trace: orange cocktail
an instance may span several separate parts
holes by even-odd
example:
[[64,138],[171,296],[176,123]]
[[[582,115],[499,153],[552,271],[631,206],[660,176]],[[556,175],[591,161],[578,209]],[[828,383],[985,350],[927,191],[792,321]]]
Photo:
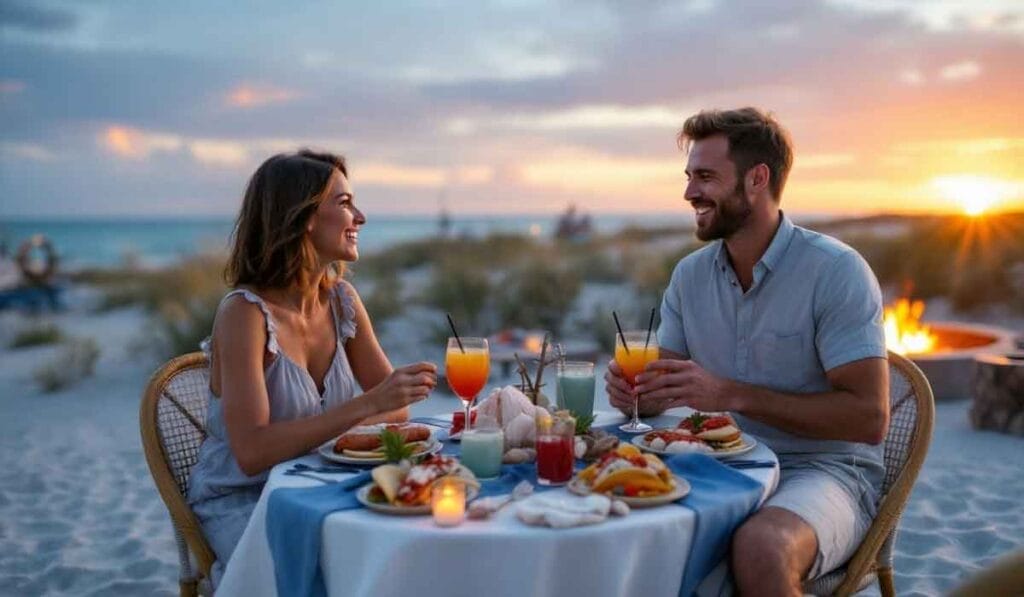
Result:
[[[465,403],[466,415],[465,421],[471,422],[470,408],[475,398],[486,384],[489,373],[489,348],[486,338],[465,337],[457,339],[453,337],[448,339],[446,355],[446,375],[450,388]],[[471,426],[467,422],[466,429]]]
[[[644,371],[647,364],[657,360],[659,356],[659,349],[657,339],[653,332],[649,333],[645,330],[640,331],[629,331],[616,336],[615,361],[623,371],[623,376],[631,386],[636,386],[636,376]],[[619,428],[627,432],[638,433],[650,431],[651,427],[639,421],[638,412],[639,395],[634,394],[633,414],[630,422]]]

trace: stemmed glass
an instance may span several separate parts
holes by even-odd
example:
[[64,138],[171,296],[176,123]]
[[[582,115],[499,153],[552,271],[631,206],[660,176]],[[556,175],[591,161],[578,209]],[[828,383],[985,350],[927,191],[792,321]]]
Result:
[[465,421],[464,430],[469,430],[471,426],[471,407],[476,397],[486,384],[489,373],[489,349],[487,339],[480,337],[448,337],[446,355],[446,376],[451,389],[465,404]]
[[[645,330],[638,331],[626,331],[616,337],[615,360],[620,367],[627,382],[632,386],[636,386],[636,376],[645,370],[647,364],[657,360],[659,356],[659,349],[656,335]],[[638,412],[639,395],[634,394],[633,412],[631,421],[620,426],[621,430],[630,433],[645,433],[653,429],[650,425],[640,422]]]

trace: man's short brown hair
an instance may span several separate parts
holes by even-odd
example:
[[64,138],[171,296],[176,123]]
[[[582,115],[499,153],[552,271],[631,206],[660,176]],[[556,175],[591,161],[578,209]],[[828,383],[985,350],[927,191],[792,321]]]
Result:
[[688,151],[692,142],[720,134],[728,138],[730,159],[735,163],[737,176],[741,177],[754,166],[764,163],[770,171],[770,188],[775,200],[780,200],[793,160],[792,142],[788,133],[771,115],[752,106],[733,110],[704,110],[686,120],[677,138],[680,148]]

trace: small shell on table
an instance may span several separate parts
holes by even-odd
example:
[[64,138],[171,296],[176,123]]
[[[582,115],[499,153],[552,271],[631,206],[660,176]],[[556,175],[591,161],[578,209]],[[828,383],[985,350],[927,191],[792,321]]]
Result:
[[630,512],[630,506],[626,503],[620,500],[614,499],[611,503],[610,510],[611,514],[618,516],[627,516]]
[[529,462],[533,462],[536,458],[536,450],[529,448],[513,448],[504,453],[502,462],[506,464],[516,464]]
[[588,443],[582,436],[576,436],[574,444],[574,456],[578,459],[582,459],[587,452],[589,448]]

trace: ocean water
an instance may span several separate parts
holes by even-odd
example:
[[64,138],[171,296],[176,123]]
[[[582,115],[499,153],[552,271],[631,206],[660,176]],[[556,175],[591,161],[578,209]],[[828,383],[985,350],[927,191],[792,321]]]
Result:
[[[5,245],[9,255],[15,253],[19,245],[34,234],[43,234],[51,241],[59,255],[62,270],[76,270],[89,267],[108,267],[120,265],[130,259],[147,266],[166,265],[190,254],[208,250],[227,250],[233,225],[233,218],[195,219],[147,219],[119,218],[115,219],[50,219],[0,220],[0,244]],[[451,218],[450,235],[482,237],[495,232],[521,234],[549,238],[556,226],[558,214],[542,215],[455,216]],[[395,243],[437,236],[439,229],[438,217],[373,217],[360,233],[360,247],[364,254],[375,252]],[[630,226],[652,227],[677,226],[692,226],[692,213],[682,209],[677,213],[630,215],[602,214],[591,216],[595,229],[602,233],[612,233]]]

